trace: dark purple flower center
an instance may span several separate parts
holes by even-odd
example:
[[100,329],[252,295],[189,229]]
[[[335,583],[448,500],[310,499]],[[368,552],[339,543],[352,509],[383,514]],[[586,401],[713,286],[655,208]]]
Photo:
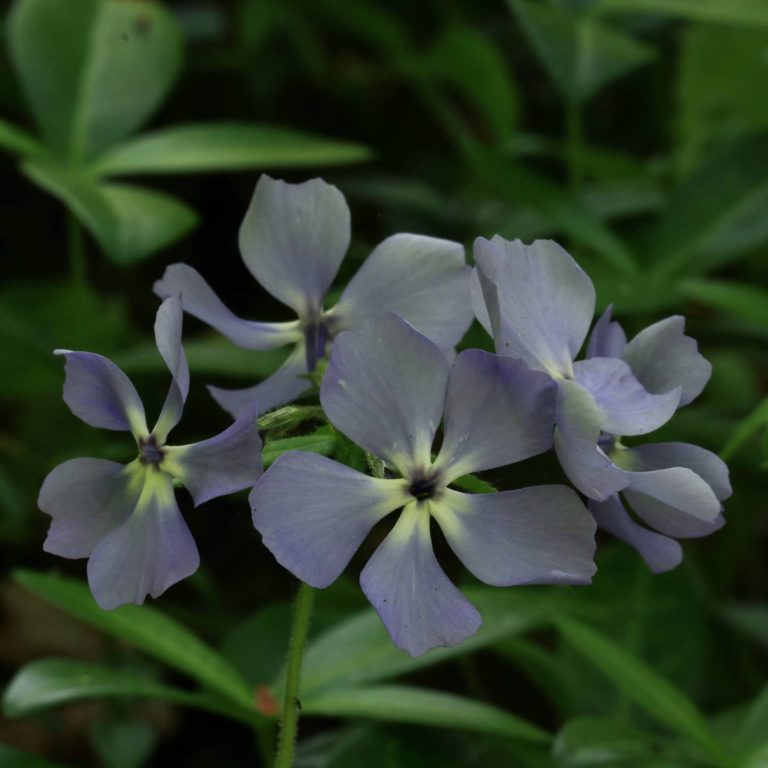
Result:
[[150,435],[146,438],[140,438],[138,442],[139,452],[139,459],[142,464],[147,465],[158,465],[162,462],[164,455],[162,449],[158,446],[157,441],[154,435]]
[[615,436],[607,433],[602,433],[599,437],[597,442],[600,449],[607,454],[611,452],[615,446],[617,441]]
[[433,475],[420,475],[414,477],[411,481],[409,492],[419,501],[426,500],[434,497],[438,487],[438,478]]
[[309,371],[313,371],[316,367],[318,361],[325,355],[327,344],[331,337],[331,331],[328,320],[319,315],[305,324],[304,330],[306,349],[306,357],[307,367]]

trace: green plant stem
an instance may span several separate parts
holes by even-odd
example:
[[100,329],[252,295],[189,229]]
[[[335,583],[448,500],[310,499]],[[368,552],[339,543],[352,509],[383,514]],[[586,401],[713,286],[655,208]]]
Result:
[[572,194],[577,195],[580,191],[582,182],[583,132],[582,114],[580,104],[573,98],[569,98],[566,103],[565,127],[566,155],[566,168],[569,187]]
[[79,221],[72,213],[68,213],[67,225],[68,235],[69,271],[72,285],[78,287],[85,287],[86,283],[85,245],[83,228]]
[[286,675],[284,699],[275,768],[291,768],[297,733],[300,706],[298,697],[303,654],[308,632],[315,589],[301,582],[296,599],[290,638]]

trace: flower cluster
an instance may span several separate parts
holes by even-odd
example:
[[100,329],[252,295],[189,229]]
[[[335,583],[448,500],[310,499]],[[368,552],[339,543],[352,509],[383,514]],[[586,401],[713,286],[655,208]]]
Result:
[[[249,487],[253,524],[278,562],[315,588],[331,585],[379,522],[398,513],[362,571],[361,586],[397,645],[414,655],[461,642],[480,627],[481,616],[444,573],[432,548],[433,522],[460,561],[477,579],[492,585],[588,583],[594,572],[595,529],[599,526],[635,547],[655,572],[671,568],[683,557],[677,539],[708,534],[723,525],[722,502],[731,493],[726,465],[705,449],[677,442],[627,446],[621,440],[653,432],[701,392],[712,370],[685,332],[683,317],[671,317],[647,328],[629,341],[609,310],[594,325],[583,360],[576,360],[594,320],[595,290],[588,277],[562,248],[550,241],[476,240],[474,271],[466,265],[461,244],[430,237],[397,233],[376,247],[330,309],[323,304],[350,241],[350,213],[340,191],[318,179],[294,186],[265,176],[259,182],[239,234],[243,262],[263,288],[298,314],[294,322],[268,323],[239,319],[223,304],[198,272],[184,264],[171,265],[154,289],[163,299],[156,326],[157,345],[172,374],[171,388],[155,428],[149,432],[139,396],[123,372],[105,358],[85,352],[67,352],[65,400],[75,414],[91,425],[133,432],[139,457],[127,466],[96,459],[74,459],[54,469],[43,484],[38,504],[53,518],[45,549],[66,557],[88,557],[88,579],[98,603],[106,608],[156,595],[197,569],[198,552],[174,498],[173,480],[187,486],[196,503]],[[237,419],[229,429],[210,440],[182,447],[165,444],[170,430],[178,422],[190,382],[181,342],[181,307],[241,346],[255,351],[294,345],[286,362],[270,379],[245,390],[210,389],[215,399]],[[328,357],[318,395],[327,421],[369,455],[370,475],[321,455],[299,451],[284,452],[262,475],[257,415],[308,393],[311,373]],[[465,476],[518,462],[553,449],[574,490],[562,484],[486,493],[458,491]],[[453,351],[475,315],[495,341],[496,354],[475,349]]]

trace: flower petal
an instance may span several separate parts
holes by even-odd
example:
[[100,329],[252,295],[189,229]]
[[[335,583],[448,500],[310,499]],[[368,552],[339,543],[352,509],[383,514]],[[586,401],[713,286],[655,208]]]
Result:
[[279,300],[295,309],[301,317],[321,309],[322,301],[336,274],[350,242],[350,211],[339,189],[317,178],[300,184],[290,184],[262,174],[240,229],[239,242],[243,261],[260,284]]
[[557,386],[547,374],[529,369],[522,361],[473,349],[461,352],[451,368],[446,399],[443,443],[436,464],[445,468],[451,479],[469,473],[507,465],[551,449],[554,421],[554,410]]
[[695,340],[684,334],[685,319],[681,316],[673,316],[649,326],[634,337],[628,344],[623,356],[639,380],[648,391],[656,393],[668,391],[676,387],[682,387],[680,406],[685,406],[699,395],[711,376],[712,366],[698,351],[698,346]]
[[225,306],[203,278],[194,268],[182,263],[177,263],[167,267],[162,278],[154,284],[154,292],[161,297],[178,296],[185,311],[216,329],[235,344],[245,349],[268,350],[278,348],[302,338],[298,321],[279,323],[266,323],[244,320],[236,316]]
[[476,318],[489,335],[493,337],[494,335],[491,319],[488,308],[486,304],[486,298],[477,268],[472,270],[470,281],[470,294],[472,307]]
[[146,436],[148,432],[143,405],[133,384],[123,371],[109,359],[95,353],[64,350],[55,350],[55,354],[64,355],[66,360],[63,398],[72,412],[87,424],[99,428],[130,431],[136,436]]
[[591,499],[603,500],[625,487],[630,482],[625,472],[613,464],[598,445],[602,427],[603,413],[590,393],[576,381],[559,381],[556,408],[556,426],[554,438],[555,450],[562,468],[575,487]]
[[320,399],[329,420],[344,434],[366,450],[394,464],[404,473],[415,462],[426,466],[431,463],[431,446],[443,413],[449,365],[439,348],[400,317],[390,312],[365,321],[359,330],[341,332],[334,342],[329,363],[321,388]]
[[595,548],[595,522],[574,491],[564,486],[550,485],[497,493],[471,495],[448,490],[432,503],[432,512],[448,542],[465,566],[479,579],[494,586],[508,586],[520,584],[588,584],[596,570],[593,560]]
[[207,440],[184,446],[168,446],[164,447],[167,463],[162,466],[184,484],[192,496],[196,506],[214,498],[252,487],[263,470],[261,454],[262,442],[259,432],[256,411],[252,410],[243,414],[226,430]]
[[[721,508],[720,502],[706,481],[693,471],[683,467],[673,467],[664,469],[636,472],[628,470],[629,484],[625,490],[627,498],[634,508],[633,500],[638,494],[650,497],[683,513],[710,524],[719,515]],[[634,509],[642,516],[640,509]]]
[[577,362],[574,367],[576,381],[591,393],[603,413],[602,430],[611,434],[628,436],[646,434],[665,424],[674,414],[679,402],[680,389],[676,388],[663,394],[650,394],[635,377],[629,365],[618,358],[598,358]]
[[450,349],[460,340],[471,323],[472,313],[469,290],[470,269],[466,264],[463,246],[457,242],[411,234],[397,234],[388,238],[376,247],[346,287],[333,314],[337,316],[342,329],[353,329],[359,326],[366,317],[376,312],[394,311],[443,349]]
[[492,325],[499,330],[494,334],[498,353],[523,358],[531,367],[557,374],[570,374],[572,362],[586,337],[594,313],[595,291],[591,281],[566,251],[553,241],[539,240],[528,246],[517,240],[510,242],[496,235],[491,241],[479,238],[474,242],[477,265],[496,284],[498,295],[499,324],[491,317]]
[[599,527],[633,547],[643,558],[654,574],[670,570],[680,564],[683,556],[682,549],[678,542],[671,538],[647,529],[634,521],[625,508],[618,495],[613,495],[604,502],[589,501],[589,508]]
[[593,328],[589,340],[586,354],[586,358],[601,357],[622,357],[627,344],[626,335],[620,323],[612,320],[612,304],[605,311]]
[[161,443],[165,441],[169,433],[179,422],[189,390],[189,368],[182,344],[183,311],[180,300],[174,296],[164,300],[158,310],[154,329],[157,347],[171,374],[172,380],[166,399],[153,432]]
[[396,645],[415,657],[435,647],[450,647],[458,644],[475,633],[482,623],[481,615],[451,582],[438,563],[433,550],[430,535],[430,516],[426,505],[413,502],[406,506],[394,528],[375,552],[361,573],[360,582],[363,590],[380,617]]
[[633,470],[642,471],[675,467],[686,467],[702,478],[712,489],[718,500],[722,501],[731,496],[732,492],[728,468],[724,461],[715,454],[699,446],[683,443],[667,443],[645,444],[629,448],[631,466]]
[[142,485],[129,466],[94,458],[77,458],[63,463],[53,469],[44,480],[38,498],[38,507],[53,518],[43,548],[47,552],[69,558],[88,557],[101,539],[124,522],[136,505]]
[[194,573],[200,564],[196,545],[176,503],[170,476],[154,468],[148,472],[137,506],[125,522],[106,536],[95,548],[88,562],[88,581],[96,602],[107,611],[126,603],[142,604],[148,594],[156,598],[172,585]]
[[711,520],[705,520],[700,517],[685,512],[648,495],[635,492],[627,488],[624,492],[625,498],[636,514],[653,528],[661,533],[674,538],[694,538],[706,536],[720,529],[726,522],[721,512]]
[[248,388],[230,390],[209,385],[208,390],[219,405],[236,418],[256,407],[259,413],[263,413],[279,405],[292,401],[307,390],[311,384],[305,379],[299,377],[307,372],[305,347],[303,343],[297,345],[282,365],[273,375],[256,385]]
[[280,456],[257,482],[250,495],[254,526],[262,534],[264,544],[281,564],[301,580],[321,589],[336,580],[371,529],[379,520],[407,502],[403,481],[374,479],[329,459],[315,454],[293,451]]

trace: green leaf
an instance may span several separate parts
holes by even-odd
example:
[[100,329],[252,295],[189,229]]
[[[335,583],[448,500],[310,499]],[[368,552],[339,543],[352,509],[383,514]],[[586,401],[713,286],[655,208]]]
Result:
[[596,18],[568,13],[546,4],[529,0],[507,0],[522,28],[550,76],[567,100],[582,103],[594,96],[607,84],[653,59],[656,52],[627,35],[604,24]]
[[4,768],[64,768],[62,764],[49,761],[40,757],[0,743],[0,765]]
[[227,660],[184,627],[169,617],[147,606],[125,605],[113,611],[105,611],[99,608],[85,585],[68,578],[26,570],[19,570],[14,573],[15,580],[30,591],[83,621],[141,650],[164,663],[185,673],[238,707],[251,711],[252,698],[249,686]]
[[[768,128],[768,100],[755,97],[755,84],[765,82],[768,77],[768,29],[747,27],[726,27],[709,24],[688,25],[682,30],[680,64],[677,86],[678,95],[677,128],[679,148],[678,155],[679,171],[688,172],[705,158],[714,144],[735,140]],[[725,9],[730,7],[730,3],[719,3],[718,7]],[[729,51],[727,56],[722,56],[722,51]]]
[[768,397],[766,397],[743,420],[739,422],[729,437],[726,443],[720,452],[720,456],[725,460],[730,459],[742,445],[759,432],[766,429],[768,425]]
[[165,194],[142,188],[101,182],[89,175],[52,162],[28,161],[22,164],[22,171],[36,184],[63,202],[78,218],[95,238],[108,256],[117,263],[127,264],[148,256],[185,235],[197,224],[197,214],[182,202]]
[[658,674],[643,661],[608,638],[585,625],[571,619],[559,618],[556,623],[565,641],[585,657],[629,698],[665,727],[680,734],[709,753],[721,754],[722,748],[713,735],[706,720],[692,701]]
[[160,735],[158,726],[138,716],[123,715],[98,720],[91,725],[89,736],[91,746],[99,761],[102,768],[144,768],[158,743]]
[[695,300],[722,311],[737,318],[768,327],[768,291],[755,285],[704,279],[691,279],[681,281],[679,288],[682,295]]
[[[470,104],[478,111],[495,138],[499,142],[511,136],[517,125],[519,113],[519,100],[517,90],[506,62],[488,36],[480,33],[468,25],[452,24],[442,34],[432,49],[418,65],[424,68],[427,75],[439,82],[452,86]],[[478,89],[478,83],[482,83],[483,87]]]
[[117,175],[152,173],[185,173],[236,170],[332,166],[365,161],[370,158],[370,151],[361,145],[306,134],[279,127],[244,123],[202,123],[173,126],[140,136],[114,148],[98,159],[92,169],[98,174]]
[[768,5],[762,0],[596,0],[592,7],[593,12],[609,14],[619,13],[667,15],[686,18],[691,20],[719,22],[725,24],[738,24],[768,27]]
[[557,735],[553,749],[553,754],[562,768],[629,768],[661,768],[688,765],[672,759],[676,751],[669,744],[651,735],[635,729],[619,721],[605,718],[583,718],[568,722]]
[[262,455],[265,468],[271,465],[280,456],[289,451],[304,451],[329,456],[334,452],[336,445],[336,437],[332,429],[326,426],[320,428],[310,435],[285,438],[267,441],[264,447]]
[[33,137],[18,127],[4,120],[0,120],[0,147],[10,152],[19,154],[23,156],[31,156],[41,154],[45,152],[45,148]]
[[649,246],[656,255],[655,273],[660,276],[668,276],[686,271],[690,274],[701,274],[720,266],[768,241],[768,218],[764,215],[768,202],[768,134],[735,142],[714,154],[675,191],[668,203],[667,212],[649,238]]
[[139,674],[134,670],[117,669],[69,659],[43,659],[31,662],[18,671],[5,690],[3,697],[3,713],[9,717],[18,717],[65,703],[84,699],[118,697],[134,697],[165,700],[218,712],[230,712],[226,706],[217,706],[215,700],[209,697],[160,684]]
[[493,493],[498,490],[495,486],[488,482],[470,474],[458,478],[452,481],[452,485],[465,491],[472,493]]
[[[547,623],[563,608],[562,594],[555,590],[540,590],[533,588],[503,591],[486,588],[465,589],[465,594],[478,609],[483,617],[483,624],[479,631],[460,645],[450,648],[436,648],[421,656],[414,658],[396,647],[373,610],[367,609],[358,613],[324,633],[310,643],[305,654],[302,676],[302,690],[304,695],[341,686],[383,680],[431,666],[449,659],[468,654],[504,638]],[[282,686],[282,676],[276,676],[275,688]]]
[[381,686],[331,690],[302,697],[302,713],[333,717],[370,718],[380,721],[388,721],[460,729],[546,744],[551,738],[548,733],[529,723],[493,706],[452,694],[404,686]]
[[768,756],[768,686],[765,686],[749,707],[740,726],[734,735],[733,745],[736,750],[745,755],[744,765],[748,767],[754,766],[754,768],[765,765],[764,761]]
[[130,134],[142,124],[160,104],[175,78],[181,64],[181,35],[171,15],[159,5],[149,2],[136,3],[125,0],[68,0],[66,13],[62,13],[61,0],[16,0],[8,23],[10,55],[30,107],[45,137],[53,148],[75,160],[82,160]]

